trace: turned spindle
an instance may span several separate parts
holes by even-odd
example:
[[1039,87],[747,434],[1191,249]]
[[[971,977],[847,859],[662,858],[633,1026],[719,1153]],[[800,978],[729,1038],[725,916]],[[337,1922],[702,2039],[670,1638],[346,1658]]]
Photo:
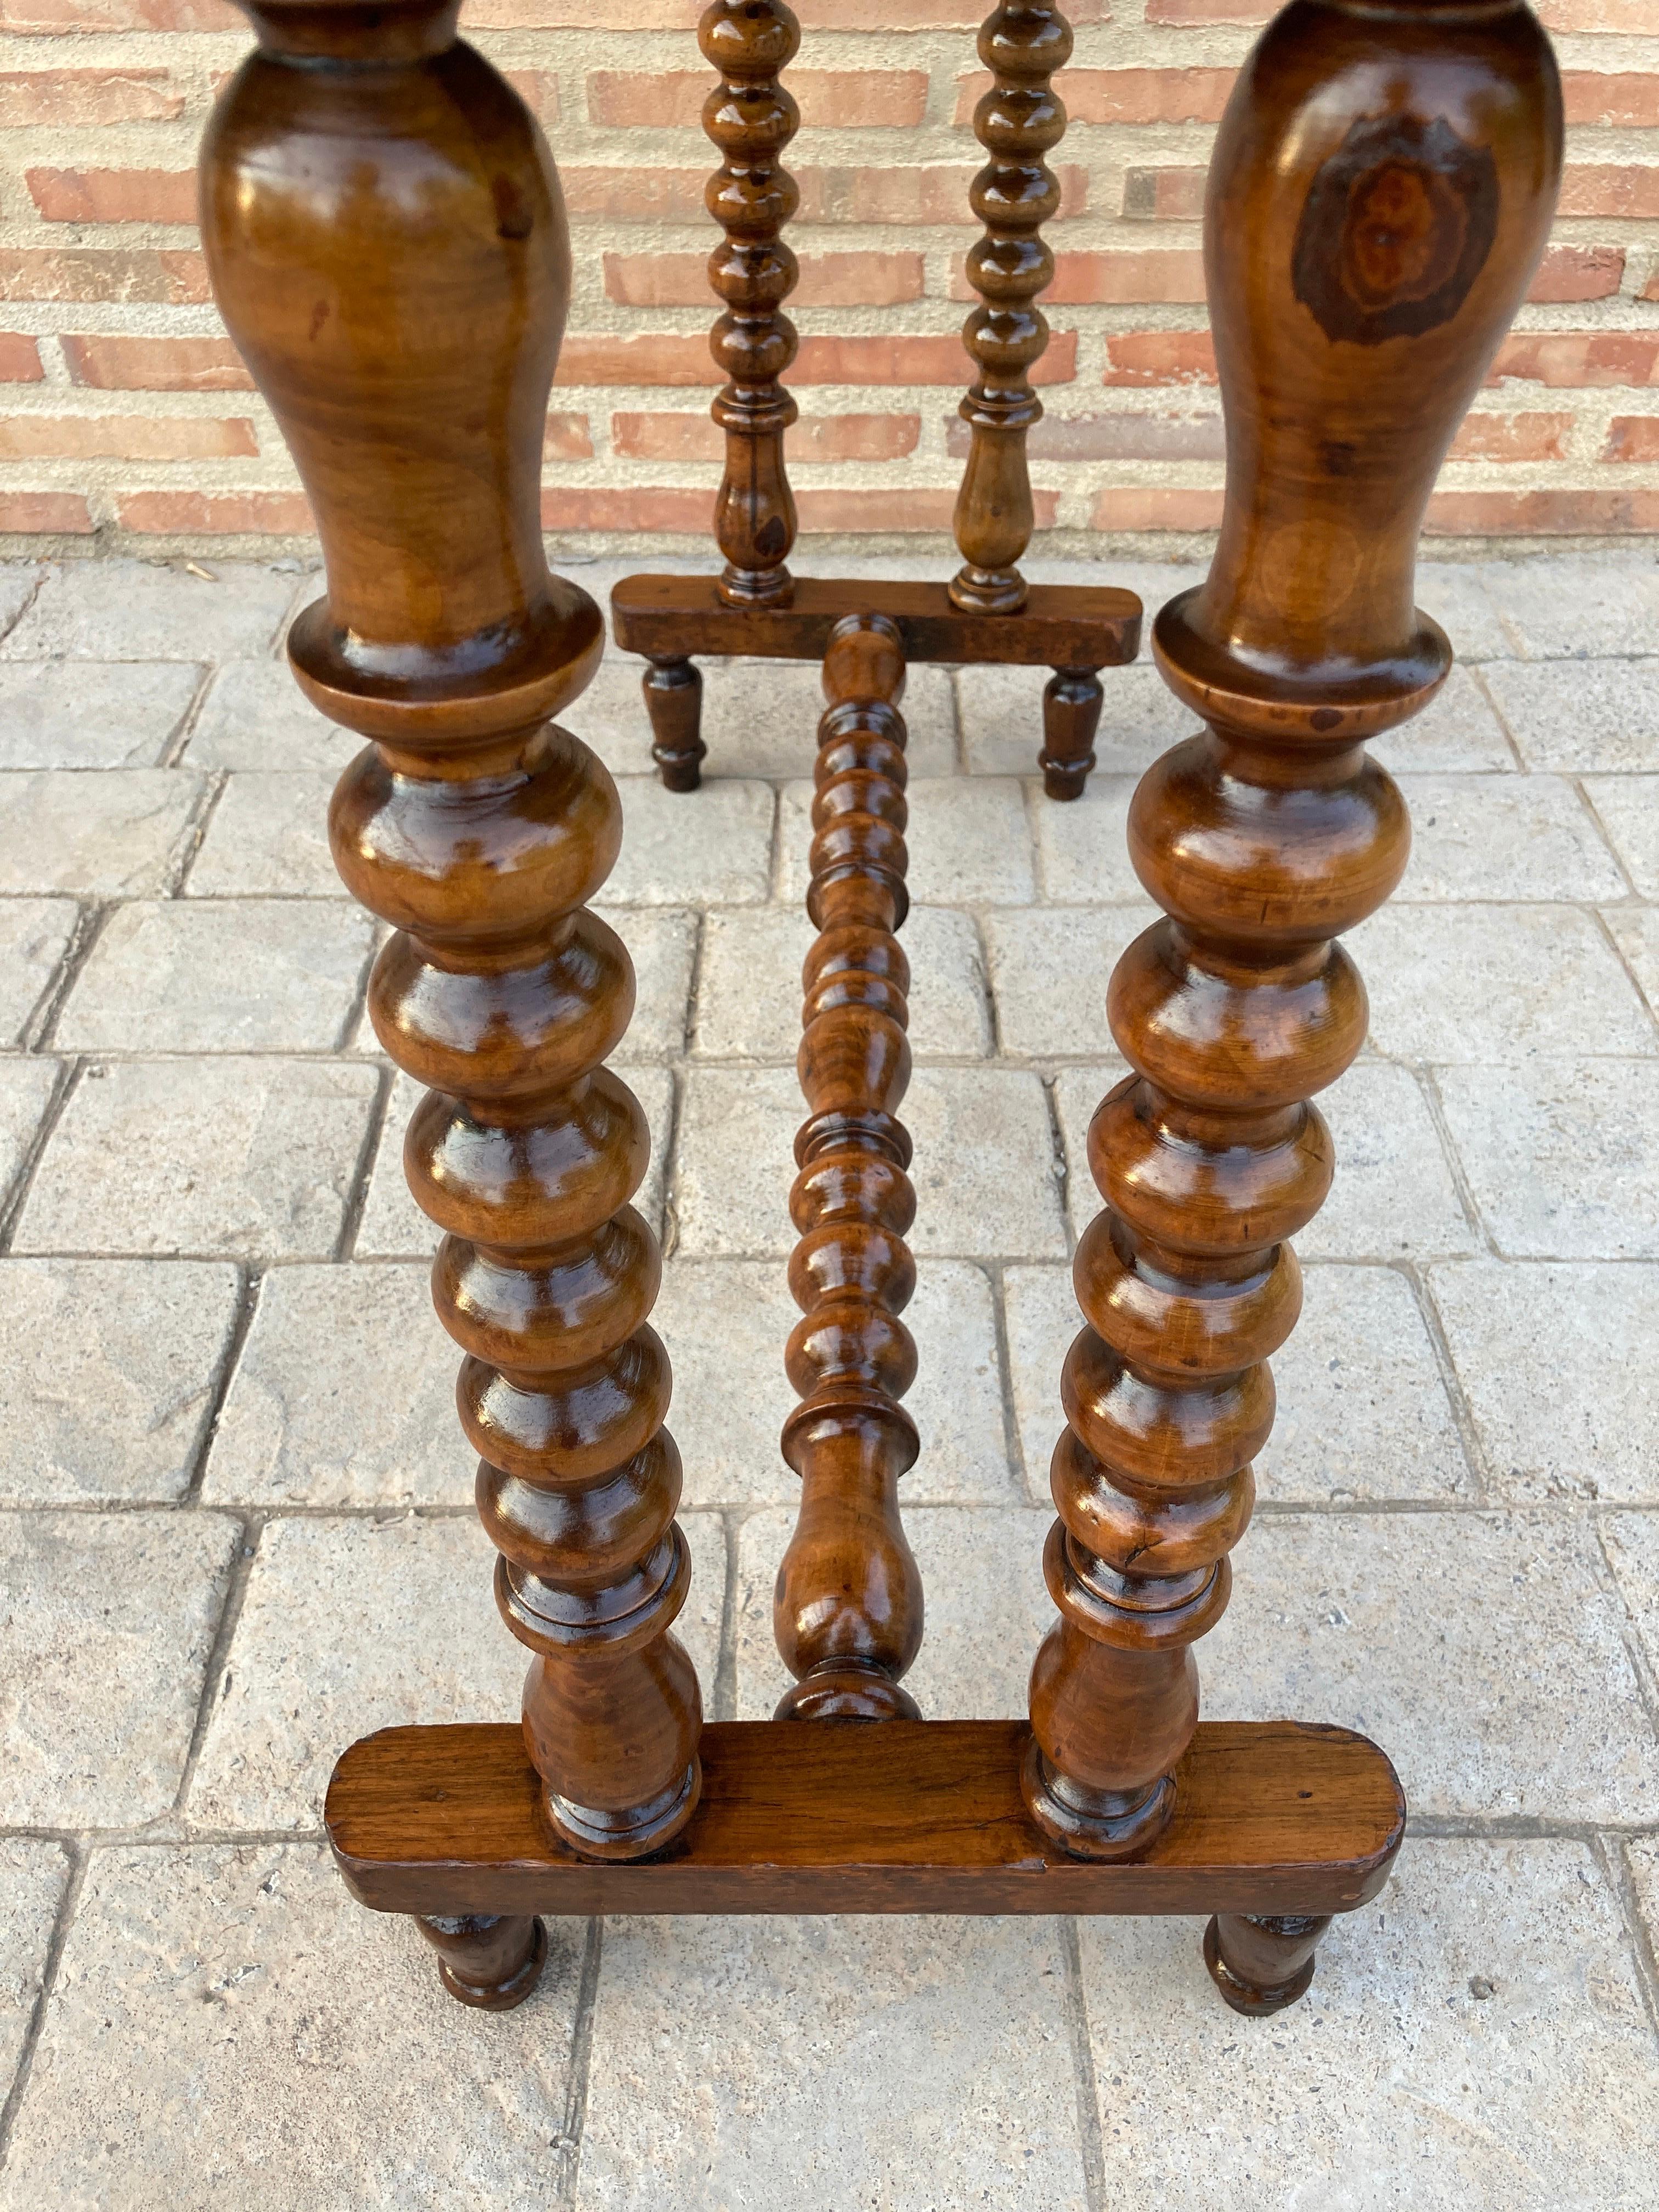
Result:
[[804,1316],[788,1340],[786,1370],[802,1401],[784,1425],[782,1449],[803,1484],[797,1526],[777,1575],[774,1617],[777,1647],[797,1681],[778,1706],[778,1718],[916,1718],[916,1706],[900,1684],[922,1640],[921,1578],[901,1526],[896,1485],[918,1456],[917,1431],[899,1401],[915,1376],[915,1346],[899,1317],[914,1291],[916,1271],[904,1237],[915,1217],[910,1138],[896,1116],[908,1083],[908,965],[896,936],[907,912],[902,653],[896,624],[883,616],[849,616],[837,624],[825,659],[807,910],[818,933],[803,967],[803,1036],[797,1064],[809,1115],[797,1137],[791,1215],[800,1237],[789,1265],[790,1289]]
[[513,2009],[533,1991],[545,1962],[548,1939],[541,1919],[533,1917],[471,1914],[453,1917],[414,1916],[416,1927],[439,1954],[440,1977],[446,1990],[461,2002],[479,2009],[499,2011]]
[[[1528,281],[1547,234],[1559,161],[1560,101],[1549,46],[1527,9],[1435,0],[1346,5],[1298,0],[1267,31],[1237,80],[1212,161],[1205,235],[1208,291],[1228,431],[1229,476],[1220,540],[1206,583],[1166,605],[1154,628],[1158,665],[1178,697],[1208,725],[1149,770],[1133,800],[1128,837],[1137,873],[1166,915],[1127,951],[1110,980],[1109,1021],[1133,1073],[1105,1098],[1089,1130],[1089,1164],[1107,1206],[1080,1240],[1073,1277],[1086,1325],[1066,1357],[1046,1577],[1060,1618],[1035,1662],[1025,1795],[1035,1820],[1073,1853],[1109,1859],[1145,1854],[1169,1818],[1199,1703],[1191,1645],[1221,1614],[1274,1403],[1267,1359],[1295,1324],[1302,1291],[1289,1240],[1318,1210],[1333,1172],[1330,1136],[1310,1098],[1346,1069],[1366,1033],[1364,986],[1338,938],[1382,902],[1405,867],[1409,833],[1401,797],[1364,744],[1418,711],[1446,675],[1448,641],[1413,603],[1416,537],[1440,460]],[[1224,1919],[1218,1956],[1239,1984],[1297,1995],[1301,1963],[1261,1984],[1275,1961],[1237,1952]]]
[[[540,131],[515,93],[454,33],[456,7],[439,0],[255,0],[258,46],[222,95],[203,149],[203,231],[216,302],[282,428],[319,520],[328,592],[295,623],[289,655],[312,701],[370,743],[343,774],[331,808],[331,842],[345,883],[393,932],[374,965],[368,1003],[389,1055],[429,1089],[412,1115],[404,1152],[412,1193],[444,1233],[432,1275],[438,1315],[465,1353],[458,1389],[463,1428],[477,1450],[480,1514],[499,1552],[495,1595],[510,1629],[532,1651],[522,1722],[552,1829],[585,1856],[625,1858],[659,1850],[682,1828],[698,1799],[700,1704],[692,1664],[669,1630],[688,1590],[688,1551],[673,1519],[681,1471],[668,1431],[669,1363],[647,1322],[660,1275],[655,1236],[629,1202],[646,1175],[650,1137],[638,1102],[602,1062],[625,1035],[635,981],[621,940],[586,908],[613,866],[622,831],[616,787],[589,750],[550,719],[589,683],[603,646],[592,602],[546,569],[538,509],[545,405],[569,295],[569,251],[557,179]],[[459,1980],[469,1974],[462,1935],[428,1931]],[[493,1952],[475,1970],[483,1986],[518,1968]],[[525,1939],[521,1922],[495,1930],[495,1953]]]

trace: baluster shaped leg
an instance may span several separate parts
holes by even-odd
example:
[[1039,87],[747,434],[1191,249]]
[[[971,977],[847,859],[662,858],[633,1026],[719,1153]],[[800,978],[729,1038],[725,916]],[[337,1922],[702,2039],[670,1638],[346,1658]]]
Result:
[[895,937],[907,911],[902,649],[896,627],[884,617],[849,616],[836,625],[823,668],[828,708],[820,723],[808,913],[820,932],[805,963],[800,1083],[811,1114],[798,1135],[791,1214],[801,1237],[790,1263],[790,1289],[805,1316],[789,1338],[786,1367],[802,1402],[784,1426],[783,1455],[803,1480],[799,1520],[776,1579],[774,1626],[781,1656],[799,1680],[778,1707],[778,1718],[917,1718],[917,1707],[898,1683],[920,1649],[923,1620],[920,1577],[900,1523],[896,1484],[918,1455],[917,1431],[898,1401],[915,1377],[915,1346],[898,1317],[915,1288],[915,1266],[904,1237],[915,1215],[908,1136],[896,1117],[909,1079],[906,961]]
[[701,781],[701,764],[707,750],[700,732],[702,686],[701,673],[690,659],[677,656],[651,660],[643,678],[643,693],[653,734],[653,756],[665,788],[683,793],[696,790]]
[[1210,1973],[1229,2006],[1245,2015],[1265,2016],[1285,2008],[1305,1993],[1314,1976],[1316,1946],[1330,1924],[1330,1916],[1260,1916],[1217,1915],[1208,1922],[1203,1940],[1203,1954]]
[[726,434],[726,466],[716,507],[714,535],[726,562],[720,593],[732,605],[787,605],[794,588],[786,562],[796,534],[796,514],[784,466],[784,433],[797,416],[797,404],[779,381],[797,352],[796,331],[780,308],[798,280],[797,259],[779,234],[799,205],[799,191],[779,159],[799,125],[796,103],[777,80],[799,46],[799,25],[784,0],[712,0],[698,27],[700,50],[722,79],[704,105],[704,130],[722,155],[722,166],[709,182],[706,204],[727,235],[708,263],[710,283],[726,307],[710,335],[714,359],[728,380],[713,404],[713,417]]
[[[432,1277],[440,1318],[466,1353],[459,1389],[463,1426],[482,1455],[477,1498],[499,1558],[495,1594],[510,1628],[532,1651],[523,1723],[553,1828],[584,1854],[634,1857],[662,1846],[688,1819],[699,1793],[699,1692],[690,1659],[668,1631],[687,1594],[688,1555],[673,1518],[681,1473],[667,1431],[668,1360],[647,1322],[660,1273],[654,1235],[629,1203],[647,1170],[649,1133],[636,1100],[602,1064],[626,1032],[635,983],[622,942],[586,908],[612,867],[622,835],[617,791],[601,763],[552,720],[597,669],[603,628],[592,601],[546,569],[538,510],[542,427],[568,295],[569,254],[559,185],[539,130],[514,92],[454,34],[455,5],[422,0],[388,13],[376,0],[252,0],[259,46],[217,106],[204,149],[203,230],[217,303],[286,437],[319,520],[329,589],[295,624],[289,653],[302,687],[325,714],[372,741],[343,775],[331,811],[331,844],[346,883],[394,931],[374,968],[368,1006],[386,1050],[430,1088],[410,1124],[404,1157],[416,1199],[445,1232]],[[520,1921],[466,1936],[484,1987],[525,1936]],[[453,1985],[473,1973],[460,1934],[441,1931]]]
[[513,2009],[533,1991],[545,1962],[547,1944],[544,1927],[539,1918],[518,1916],[469,1915],[453,1917],[416,1916],[416,1927],[440,1954],[440,1975],[445,1988],[459,2002],[477,2008],[495,2011]]
[[1047,798],[1065,801],[1080,797],[1096,758],[1092,748],[1103,703],[1103,690],[1097,670],[1084,668],[1056,669],[1043,694],[1044,742],[1039,758]]
[[[1190,1645],[1221,1613],[1274,1402],[1267,1360],[1294,1326],[1302,1292],[1289,1238],[1314,1215],[1330,1180],[1331,1140],[1310,1098],[1341,1074],[1365,1035],[1364,987],[1337,938],[1378,906],[1402,872],[1409,836],[1399,793],[1364,753],[1364,739],[1408,719],[1443,680],[1450,649],[1413,603],[1415,538],[1441,458],[1528,282],[1547,232],[1560,154],[1559,95],[1547,41],[1523,6],[1469,11],[1460,0],[1300,3],[1268,29],[1239,76],[1214,150],[1206,229],[1206,272],[1231,456],[1223,527],[1207,583],[1164,607],[1154,629],[1159,665],[1179,697],[1209,725],[1152,769],[1133,799],[1128,835],[1137,873],[1167,915],[1123,955],[1109,993],[1110,1029],[1133,1071],[1103,1103],[1089,1133],[1089,1163],[1107,1206],[1080,1241],[1074,1278],[1086,1325],[1066,1358],[1046,1577],[1061,1617],[1034,1665],[1026,1798],[1036,1820],[1073,1852],[1106,1858],[1144,1854],[1167,1819],[1199,1703]],[[1265,1966],[1223,1922],[1218,1957],[1246,1984]]]
[[1059,187],[1044,159],[1063,136],[1066,115],[1049,82],[1073,51],[1072,32],[1058,9],[1035,0],[1006,0],[988,16],[978,37],[978,56],[994,80],[975,111],[975,134],[991,158],[970,187],[970,205],[986,230],[968,257],[968,276],[982,302],[965,320],[963,338],[979,371],[959,409],[972,436],[955,512],[955,535],[964,562],[949,588],[957,607],[988,613],[1012,612],[1024,605],[1028,588],[1017,566],[1033,534],[1034,514],[1025,449],[1027,432],[1043,411],[1029,381],[1029,371],[1048,345],[1048,325],[1032,302],[1053,279],[1053,258],[1038,229],[1059,209]]

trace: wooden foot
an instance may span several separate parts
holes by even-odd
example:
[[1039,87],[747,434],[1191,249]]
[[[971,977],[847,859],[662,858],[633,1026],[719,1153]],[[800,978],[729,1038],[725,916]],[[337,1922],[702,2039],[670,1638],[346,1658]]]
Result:
[[506,2012],[522,2003],[534,1990],[546,1960],[546,1930],[539,1917],[466,1914],[450,1917],[413,1915],[417,1929],[440,1954],[440,1974],[445,1988],[458,2002],[479,2009]]
[[1227,2003],[1236,2011],[1250,2016],[1266,2016],[1292,2004],[1306,1992],[1314,1976],[1316,1946],[1330,1924],[1331,1916],[1250,1916],[1212,1915],[1204,1932],[1203,1954],[1209,1972]]
[[702,690],[702,674],[690,658],[672,656],[653,659],[644,672],[642,690],[653,732],[652,757],[665,787],[675,793],[691,793],[700,787],[702,763],[707,750],[700,731]]
[[1039,757],[1046,797],[1064,802],[1079,798],[1096,762],[1092,746],[1103,708],[1103,693],[1097,672],[1091,668],[1057,668],[1043,693],[1044,744]]

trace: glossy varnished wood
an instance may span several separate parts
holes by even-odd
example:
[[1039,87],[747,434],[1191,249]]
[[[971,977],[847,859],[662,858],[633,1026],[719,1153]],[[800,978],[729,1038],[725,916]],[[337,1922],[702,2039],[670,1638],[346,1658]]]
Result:
[[836,623],[849,615],[878,612],[896,625],[906,663],[989,663],[1089,669],[1129,664],[1139,651],[1142,607],[1135,594],[1115,587],[1032,586],[1021,611],[991,620],[955,606],[944,583],[797,578],[788,607],[735,610],[722,603],[715,578],[641,574],[622,580],[611,593],[614,639],[623,649],[657,658],[695,652],[823,661]]
[[325,1814],[334,1855],[356,1896],[376,1910],[422,1913],[775,1913],[823,1912],[1328,1914],[1352,1911],[1381,1888],[1401,1838],[1405,1808],[1393,1767],[1374,1744],[1346,1730],[1279,1723],[1203,1724],[1182,1756],[1176,1814],[1147,1857],[1134,1865],[1087,1864],[1056,1850],[1027,1816],[1018,1783],[1028,1732],[1020,1722],[890,1722],[882,1724],[711,1723],[702,1733],[703,1799],[680,1839],[653,1862],[599,1866],[583,1862],[550,1835],[539,1815],[536,1778],[515,1729],[488,1725],[390,1729],[355,1744],[334,1771]]

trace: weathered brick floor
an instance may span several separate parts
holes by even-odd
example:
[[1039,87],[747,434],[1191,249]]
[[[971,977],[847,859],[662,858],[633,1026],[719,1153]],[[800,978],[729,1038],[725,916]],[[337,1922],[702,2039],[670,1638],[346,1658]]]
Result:
[[[1414,1837],[1380,1903],[1332,1931],[1310,2001],[1267,2024],[1227,2013],[1202,1972],[1196,1923],[877,1921],[556,1924],[541,1992],[501,2020],[453,2007],[414,1934],[351,1907],[318,1844],[320,1789],[340,1747],[385,1722],[511,1714],[523,1661],[495,1617],[470,1474],[397,1155],[409,1095],[377,1058],[361,1013],[373,932],[334,881],[323,839],[325,793],[350,747],[301,706],[276,655],[285,616],[316,588],[301,572],[88,565],[0,571],[0,1175],[6,1193],[0,1263],[0,2044],[4,2212],[362,2212],[362,2208],[1470,2208],[1626,2212],[1659,2205],[1654,1952],[1659,1925],[1659,567],[1634,556],[1425,570],[1421,592],[1465,655],[1442,702],[1379,750],[1408,791],[1418,843],[1400,899],[1352,940],[1373,994],[1372,1046],[1328,1103],[1341,1156],[1335,1195],[1304,1243],[1310,1289],[1230,1614],[1200,1653],[1212,1715],[1323,1717],[1371,1731],[1395,1753],[1414,1808]],[[1038,678],[918,670],[911,685],[916,1158],[922,1458],[906,1494],[930,1611],[913,1688],[933,1715],[1013,1713],[1048,1607],[1037,1569],[1073,1237],[1095,1205],[1080,1152],[1087,1113],[1115,1071],[1102,1007],[1107,967],[1146,911],[1122,853],[1130,781],[1183,723],[1146,664],[1110,679],[1099,772],[1081,805],[1046,805],[1032,780]],[[768,1609],[793,1485],[778,1458],[797,969],[816,677],[808,668],[709,670],[710,782],[690,799],[648,781],[634,665],[614,660],[569,720],[623,775],[629,841],[609,894],[641,976],[630,1072],[659,1135],[652,1190],[672,1251],[659,1320],[674,1352],[696,1586],[684,1625],[716,1716],[763,1714],[781,1689]],[[1169,568],[1129,576],[1153,603],[1187,579]]]

